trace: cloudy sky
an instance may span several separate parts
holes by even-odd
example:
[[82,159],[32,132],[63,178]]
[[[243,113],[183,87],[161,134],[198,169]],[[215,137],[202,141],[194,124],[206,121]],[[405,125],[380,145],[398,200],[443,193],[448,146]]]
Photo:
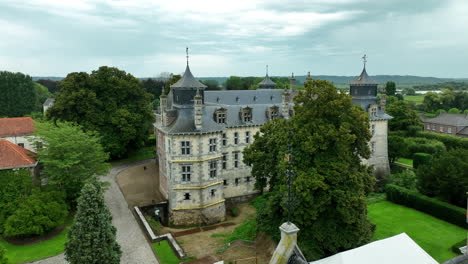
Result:
[[65,76],[68,72],[93,70],[102,65],[115,66],[139,77],[157,76],[162,72],[181,73],[185,67],[185,47],[189,46],[191,70],[197,76],[264,76],[265,64],[269,65],[270,75],[303,75],[309,70],[312,74],[343,75],[359,75],[362,65],[361,57],[365,52],[368,56],[368,71],[371,75],[380,74],[390,74],[447,77],[468,77],[468,1],[463,0],[255,0],[15,0],[0,0],[0,70],[19,71],[35,76]]

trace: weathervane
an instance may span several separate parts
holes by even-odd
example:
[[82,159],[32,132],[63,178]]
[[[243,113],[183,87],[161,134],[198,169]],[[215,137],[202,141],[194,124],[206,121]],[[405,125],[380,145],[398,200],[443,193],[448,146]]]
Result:
[[189,65],[189,60],[188,49],[188,45],[186,48],[186,52],[187,66]]
[[364,65],[364,69],[365,68],[367,60],[367,56],[365,53],[363,57],[362,57]]

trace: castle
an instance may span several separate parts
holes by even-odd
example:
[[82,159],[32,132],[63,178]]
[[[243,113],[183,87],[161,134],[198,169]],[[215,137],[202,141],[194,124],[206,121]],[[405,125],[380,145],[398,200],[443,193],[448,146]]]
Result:
[[[208,224],[223,221],[225,217],[227,204],[245,201],[257,194],[254,185],[255,178],[251,177],[250,168],[243,163],[242,150],[253,142],[253,137],[263,124],[275,118],[289,118],[294,115],[293,102],[295,78],[291,76],[289,89],[275,89],[275,84],[267,74],[257,90],[237,90],[205,91],[206,86],[197,80],[192,74],[187,59],[187,66],[181,79],[171,86],[169,94],[160,96],[160,108],[156,116],[155,131],[157,138],[157,153],[159,161],[159,190],[168,201],[170,221],[175,225]],[[363,74],[350,85],[354,103],[362,106],[370,115],[372,135],[371,145],[372,157],[367,162],[375,166],[376,170],[388,171],[387,142],[387,121],[390,117],[384,113],[384,104],[377,107],[377,84],[369,79],[364,67]]]

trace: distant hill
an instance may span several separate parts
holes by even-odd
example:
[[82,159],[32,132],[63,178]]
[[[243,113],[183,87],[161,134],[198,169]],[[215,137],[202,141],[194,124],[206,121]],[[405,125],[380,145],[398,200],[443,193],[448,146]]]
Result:
[[[377,82],[383,84],[388,81],[393,81],[400,85],[407,85],[430,84],[434,84],[446,82],[451,82],[455,81],[462,82],[468,82],[468,78],[448,78],[426,77],[406,75],[376,75],[372,76],[369,76]],[[324,75],[312,75],[312,78],[326,80],[332,82],[337,85],[347,85],[351,81],[357,78],[357,76],[346,76]],[[220,84],[224,84],[229,77],[198,77],[198,79],[203,80],[216,80]],[[35,76],[37,77],[32,77],[34,81],[41,79],[45,79],[49,80],[58,81],[62,80],[65,77],[49,77]],[[306,76],[305,75],[301,76],[295,76],[297,84],[302,84],[306,80]],[[149,77],[142,77],[138,79],[146,79]],[[284,76],[271,76],[274,77],[286,77]]]

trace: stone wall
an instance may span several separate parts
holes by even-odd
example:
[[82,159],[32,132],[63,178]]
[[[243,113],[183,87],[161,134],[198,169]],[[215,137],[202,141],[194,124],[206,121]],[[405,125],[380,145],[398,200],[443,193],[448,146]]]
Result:
[[226,210],[224,202],[206,208],[200,209],[177,210],[173,210],[171,213],[170,221],[174,226],[183,225],[189,225],[212,224],[220,222],[225,220]]

